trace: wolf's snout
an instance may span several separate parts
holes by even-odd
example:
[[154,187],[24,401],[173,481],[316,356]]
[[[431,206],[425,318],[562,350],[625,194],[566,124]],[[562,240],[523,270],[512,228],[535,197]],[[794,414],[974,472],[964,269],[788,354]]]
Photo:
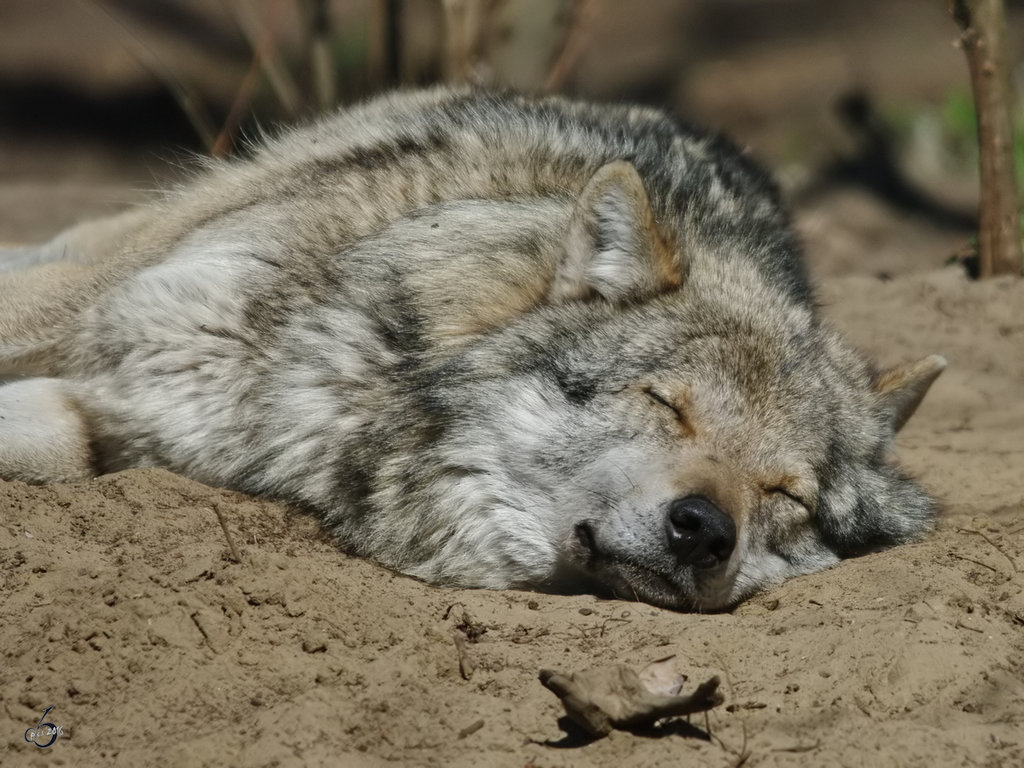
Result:
[[736,545],[736,527],[734,521],[706,497],[694,495],[675,500],[669,506],[666,523],[669,546],[682,564],[704,569],[716,566],[728,559]]

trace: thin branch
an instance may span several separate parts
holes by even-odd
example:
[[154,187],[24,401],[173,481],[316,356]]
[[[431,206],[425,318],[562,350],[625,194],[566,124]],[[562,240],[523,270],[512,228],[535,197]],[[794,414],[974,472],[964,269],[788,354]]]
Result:
[[979,536],[1004,557],[1010,564],[1014,574],[1018,574],[1019,570],[1016,561],[998,544],[981,531],[968,528],[958,528],[957,532]]
[[231,151],[234,144],[234,138],[243,115],[250,105],[255,91],[261,69],[259,56],[254,54],[249,68],[239,87],[228,114],[217,136],[211,149],[211,154],[215,157],[226,157]]
[[330,48],[330,18],[326,0],[311,0],[310,17],[310,41],[309,45],[310,69],[318,106],[323,111],[337,104],[337,74]]
[[371,91],[398,86],[400,80],[401,0],[375,0],[370,3],[367,15],[367,83]]
[[952,14],[961,31],[960,44],[967,58],[977,114],[981,189],[979,239],[979,273],[982,278],[1004,274],[1021,274],[1022,260],[1020,220],[1013,148],[1005,16],[1002,0],[952,0]]
[[551,68],[544,84],[544,92],[552,92],[561,90],[585,48],[596,12],[595,3],[591,0],[574,0],[571,19],[559,54]]
[[449,83],[467,83],[471,78],[479,41],[483,18],[484,4],[473,0],[442,0],[444,39],[442,69],[445,81]]
[[254,56],[263,70],[273,92],[289,116],[293,117],[299,113],[301,105],[300,91],[297,84],[278,54],[276,45],[273,38],[272,30],[279,27],[277,15],[266,23],[258,19],[251,3],[246,0],[231,0],[228,10],[232,13],[249,44]]
[[242,563],[241,558],[226,523],[218,503],[213,503],[213,510],[221,526],[228,544],[233,560],[237,563]]
[[79,0],[82,4],[104,14],[119,27],[124,34],[126,43],[134,52],[139,62],[167,87],[208,151],[214,146],[216,133],[215,125],[197,91],[179,77],[162,59],[153,49],[149,47],[113,9],[94,0]]

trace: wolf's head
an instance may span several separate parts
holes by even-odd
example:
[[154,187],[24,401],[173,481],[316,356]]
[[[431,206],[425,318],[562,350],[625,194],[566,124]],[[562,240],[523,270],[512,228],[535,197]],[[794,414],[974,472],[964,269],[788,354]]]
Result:
[[[487,478],[492,507],[502,512],[476,521],[471,543],[493,572],[469,578],[560,590],[585,588],[680,609],[723,609],[768,585],[834,565],[844,557],[915,539],[931,526],[933,501],[893,465],[892,441],[945,364],[937,356],[879,373],[821,322],[814,310],[767,280],[748,254],[734,252],[740,238],[710,246],[687,238],[685,225],[662,232],[635,169],[616,162],[602,169],[585,189],[571,217],[560,264],[546,305],[496,335],[474,355],[496,373],[463,390],[461,443],[450,451]],[[469,558],[448,560],[452,568],[470,568]]]
[[730,605],[765,587],[834,565],[839,559],[918,538],[932,525],[933,501],[893,465],[892,438],[944,364],[938,357],[882,373],[874,373],[832,335],[813,322],[786,338],[723,322],[720,313],[715,326],[701,328],[697,316],[686,324],[691,334],[663,358],[666,364],[652,366],[630,356],[627,343],[611,353],[617,364],[606,370],[568,355],[556,376],[572,415],[562,419],[563,434],[573,434],[575,448],[554,438],[571,489],[560,500],[572,529],[564,530],[563,575],[589,577],[616,595],[678,608],[713,609]]

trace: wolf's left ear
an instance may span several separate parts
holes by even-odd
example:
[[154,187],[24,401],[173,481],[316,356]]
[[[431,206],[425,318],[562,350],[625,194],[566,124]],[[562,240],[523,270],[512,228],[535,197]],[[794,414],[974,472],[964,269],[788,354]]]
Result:
[[678,287],[682,281],[682,265],[657,228],[654,215],[641,178],[632,164],[621,160],[602,166],[583,189],[572,213],[560,263],[547,297],[553,301],[579,299],[595,294],[613,302],[638,301]]
[[874,388],[879,395],[887,412],[894,432],[899,431],[916,410],[933,382],[947,365],[946,359],[938,355],[931,355],[914,362],[901,365],[880,373],[875,377]]

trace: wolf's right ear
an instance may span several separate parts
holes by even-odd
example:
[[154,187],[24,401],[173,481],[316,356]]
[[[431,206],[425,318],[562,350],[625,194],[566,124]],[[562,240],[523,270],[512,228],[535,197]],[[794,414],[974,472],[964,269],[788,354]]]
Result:
[[894,432],[898,432],[917,409],[931,385],[946,367],[947,361],[939,355],[930,355],[922,359],[887,370],[876,376],[874,383],[875,390],[881,398]]
[[682,281],[682,264],[657,228],[653,211],[641,178],[632,164],[621,160],[602,166],[583,189],[572,213],[560,263],[548,294],[550,301],[574,300],[596,295],[613,302],[639,301],[679,287]]

